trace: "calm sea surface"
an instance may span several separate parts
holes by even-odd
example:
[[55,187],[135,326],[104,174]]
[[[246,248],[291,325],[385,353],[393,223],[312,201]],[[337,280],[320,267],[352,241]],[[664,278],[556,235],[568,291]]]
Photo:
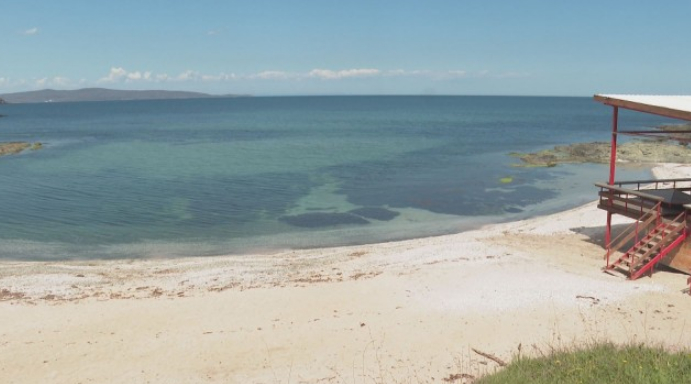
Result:
[[[529,168],[511,167],[518,162],[507,153],[533,151],[573,142],[609,140],[610,109],[586,98],[492,97],[277,97],[150,101],[0,105],[0,141],[41,141],[44,149],[0,158],[0,259],[72,259],[212,255],[376,242],[457,232],[487,223],[522,218],[574,206],[597,198],[593,182],[607,179],[606,166],[588,165]],[[650,115],[625,113],[620,117],[625,127],[651,127],[666,121]],[[649,177],[646,170],[629,170],[629,177]]]

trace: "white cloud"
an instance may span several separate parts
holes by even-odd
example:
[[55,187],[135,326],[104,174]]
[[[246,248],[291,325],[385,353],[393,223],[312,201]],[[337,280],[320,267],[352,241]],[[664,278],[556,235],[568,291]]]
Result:
[[381,71],[377,69],[352,69],[333,71],[335,70],[321,69],[314,69],[308,73],[308,77],[320,78],[321,79],[330,80],[347,78],[362,77],[368,77],[380,75]]
[[54,77],[46,77],[35,79],[33,82],[33,86],[37,88],[56,87],[63,87],[61,88],[72,86],[73,82],[69,78],[62,76],[56,76]]
[[86,87],[98,84],[151,84],[208,83],[267,81],[305,82],[310,81],[347,81],[348,79],[377,78],[394,81],[398,78],[414,78],[418,81],[426,81],[431,82],[470,78],[499,79],[505,79],[531,77],[529,73],[508,71],[495,73],[485,70],[471,72],[459,69],[443,70],[412,69],[392,69],[358,68],[337,70],[317,68],[303,72],[289,72],[281,70],[269,70],[246,74],[238,74],[230,72],[210,73],[205,73],[190,69],[177,74],[160,73],[138,70],[130,71],[122,67],[110,67],[108,74],[96,80],[82,78],[74,81],[64,76],[58,76],[27,79],[16,79],[6,76],[0,77],[0,86],[5,89],[14,88],[53,88]]
[[56,76],[51,81],[53,85],[63,86],[67,86],[71,84],[72,83],[70,79],[65,77],[60,76]]
[[446,71],[437,71],[431,72],[429,76],[432,80],[441,81],[457,79],[469,77],[467,71],[461,70],[448,70]]
[[218,28],[216,29],[215,29],[207,31],[207,35],[211,35],[209,36],[220,34],[223,30],[222,28]]
[[199,73],[195,71],[190,70],[186,70],[178,75],[175,79],[175,80],[180,81],[186,81],[195,80],[199,77]]
[[113,83],[118,82],[122,80],[127,77],[128,72],[121,67],[111,67],[109,74],[105,77],[102,78],[97,81],[99,83]]
[[155,75],[149,71],[142,72],[140,71],[128,71],[121,67],[111,67],[108,75],[99,79],[96,83],[111,83],[126,82],[128,83],[142,81],[164,81],[168,79],[168,75]]
[[446,72],[446,74],[451,77],[465,77],[467,74],[467,72],[462,70],[451,70]]
[[234,74],[221,73],[217,75],[213,75],[203,74],[197,71],[191,70],[186,70],[172,77],[166,73],[156,73],[149,71],[128,71],[120,67],[112,67],[108,75],[98,80],[98,83],[114,83],[123,82],[127,83],[140,82],[154,82],[158,83],[173,82],[184,82],[203,81],[207,82],[216,81],[227,81],[235,79],[239,77]]
[[40,32],[39,28],[35,27],[33,28],[31,28],[23,31],[20,33],[27,36],[31,36],[36,35]]
[[237,75],[233,73],[228,74],[221,72],[223,73],[221,73],[217,75],[202,75],[200,76],[201,80],[206,82],[223,81],[228,81],[233,80],[237,78]]
[[268,70],[270,71],[265,71],[254,74],[247,76],[248,79],[277,80],[284,80],[297,77],[286,72],[282,71]]
[[22,87],[29,85],[30,86],[26,80],[22,79],[14,79],[10,77],[0,77],[0,87],[2,87],[4,92],[8,89]]
[[406,76],[410,77],[421,76],[428,76],[433,73],[431,72],[433,71],[425,70],[411,70],[398,69],[394,70],[390,70],[385,72],[384,75],[387,76]]

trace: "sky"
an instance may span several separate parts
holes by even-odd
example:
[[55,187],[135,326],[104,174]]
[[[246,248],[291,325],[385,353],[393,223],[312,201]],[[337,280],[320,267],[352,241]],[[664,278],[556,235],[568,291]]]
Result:
[[0,0],[0,94],[41,89],[74,89],[90,87],[121,89],[157,89],[198,91],[216,94],[289,95],[500,95],[587,96],[600,93],[691,94],[691,0],[650,1],[472,0],[224,0],[115,0]]

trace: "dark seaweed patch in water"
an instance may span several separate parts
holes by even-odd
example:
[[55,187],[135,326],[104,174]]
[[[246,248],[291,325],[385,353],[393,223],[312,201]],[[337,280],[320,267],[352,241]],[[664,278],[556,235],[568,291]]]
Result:
[[[500,179],[507,176],[509,167],[503,164],[495,164],[488,160],[486,156],[463,156],[454,152],[460,149],[448,147],[434,148],[440,153],[430,154],[425,151],[409,153],[405,156],[387,161],[373,161],[352,165],[331,167],[329,171],[338,179],[343,181],[338,192],[346,195],[348,202],[361,206],[388,206],[392,208],[412,208],[421,209],[437,213],[467,216],[496,215],[505,213],[504,207],[508,206],[521,207],[542,202],[557,195],[557,191],[536,187],[529,184],[536,180],[555,178],[547,171],[536,169],[517,170],[511,169],[510,175],[515,180],[508,186],[500,183]],[[490,191],[499,186],[506,190],[500,193]]]
[[365,218],[383,221],[389,221],[401,214],[398,212],[389,210],[384,208],[376,207],[362,207],[349,211],[348,213],[360,216]]
[[514,207],[508,207],[504,209],[505,212],[510,213],[518,213],[523,212],[523,209],[518,208]]
[[368,221],[360,217],[347,213],[322,213],[309,213],[298,215],[281,217],[280,220],[294,226],[300,227],[311,228],[345,225],[355,225],[368,224]]

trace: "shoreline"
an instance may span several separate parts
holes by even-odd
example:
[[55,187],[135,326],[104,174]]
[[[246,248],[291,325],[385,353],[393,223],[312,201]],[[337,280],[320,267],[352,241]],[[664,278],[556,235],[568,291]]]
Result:
[[[212,383],[352,383],[391,382],[435,383],[462,373],[477,376],[499,369],[496,363],[472,352],[472,347],[510,361],[519,352],[524,356],[548,353],[551,347],[576,346],[603,340],[660,344],[675,351],[691,345],[691,332],[686,331],[691,298],[683,293],[687,276],[659,271],[650,278],[628,281],[601,273],[605,216],[593,202],[561,212],[519,221],[494,224],[462,233],[385,243],[253,255],[135,260],[47,262],[0,261],[0,362],[0,378],[9,383],[70,382],[89,381],[99,382]],[[691,173],[690,166],[667,164],[653,168],[656,178],[684,177]],[[615,216],[615,226],[629,221]]]

